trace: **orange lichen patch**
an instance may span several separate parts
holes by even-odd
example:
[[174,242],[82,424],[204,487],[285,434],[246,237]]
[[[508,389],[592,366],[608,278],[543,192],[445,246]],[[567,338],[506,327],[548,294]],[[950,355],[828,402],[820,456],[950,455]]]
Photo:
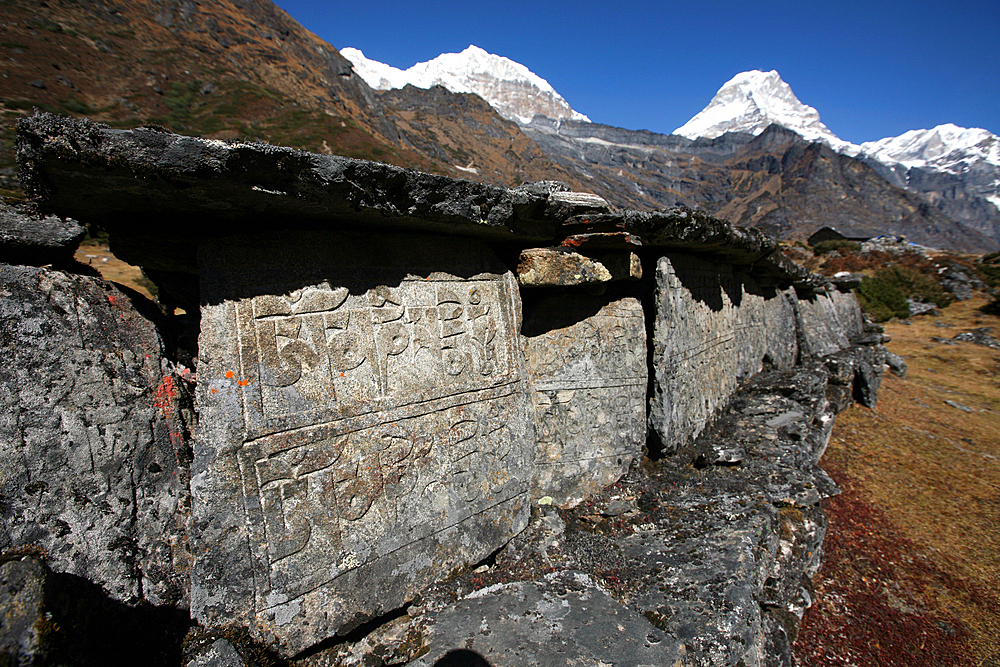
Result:
[[1000,430],[1000,351],[951,339],[958,333],[985,326],[1000,334],[1000,318],[981,313],[985,297],[956,303],[935,315],[914,317],[909,324],[889,322],[890,350],[904,357],[909,367],[905,381],[889,374],[883,382],[877,410],[853,408],[839,416],[823,464],[845,492],[824,504],[830,522],[824,567],[816,578],[817,606],[807,614],[796,652],[801,665],[1000,665],[1000,593]]
[[248,385],[249,383],[248,381],[244,379],[240,379],[239,381],[238,379],[238,385],[244,387]]
[[234,377],[234,373],[232,371],[228,371],[225,373],[225,377],[228,379],[230,379]]

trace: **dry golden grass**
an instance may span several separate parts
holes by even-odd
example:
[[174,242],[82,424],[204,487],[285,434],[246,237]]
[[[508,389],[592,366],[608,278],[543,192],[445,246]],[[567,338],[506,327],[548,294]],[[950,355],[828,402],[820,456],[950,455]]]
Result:
[[99,271],[103,279],[134,289],[153,301],[157,300],[149,287],[153,285],[142,273],[141,269],[123,262],[112,254],[106,242],[96,239],[87,239],[77,250],[74,257],[78,262],[89,265]]
[[[887,374],[876,411],[855,407],[839,416],[824,464],[845,492],[825,505],[830,519],[827,562],[817,579],[819,605],[807,615],[798,654],[802,664],[915,665],[1000,665],[1000,466],[1000,351],[971,343],[934,341],[987,325],[1000,337],[1000,318],[980,313],[985,297],[954,304],[940,313],[886,325],[890,350],[904,357],[910,367],[905,381]],[[972,411],[967,411],[944,402],[948,400]]]

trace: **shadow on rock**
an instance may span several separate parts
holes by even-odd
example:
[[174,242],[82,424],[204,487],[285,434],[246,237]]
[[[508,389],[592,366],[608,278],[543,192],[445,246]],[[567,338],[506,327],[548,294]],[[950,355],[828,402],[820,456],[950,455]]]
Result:
[[7,592],[20,598],[21,603],[7,607],[23,617],[17,623],[5,623],[5,635],[13,630],[20,636],[2,636],[3,653],[17,653],[19,658],[28,660],[14,664],[64,665],[70,667],[121,665],[167,666],[174,667],[182,662],[182,641],[191,624],[186,612],[173,608],[147,605],[130,606],[109,598],[101,587],[75,575],[54,572],[34,555],[8,555],[0,570],[0,581]]
[[463,649],[456,649],[448,652],[434,663],[433,667],[493,667],[482,655],[474,651]]

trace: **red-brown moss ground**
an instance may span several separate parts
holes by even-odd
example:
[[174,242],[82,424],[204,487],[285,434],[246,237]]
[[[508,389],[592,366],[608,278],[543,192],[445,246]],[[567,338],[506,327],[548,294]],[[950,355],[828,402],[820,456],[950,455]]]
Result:
[[[906,380],[887,375],[876,411],[855,407],[840,415],[823,465],[844,491],[824,504],[830,524],[824,566],[816,579],[816,603],[806,616],[795,651],[800,665],[1000,666],[1000,351],[968,343],[947,344],[933,340],[988,325],[1000,337],[1000,318],[980,313],[985,297],[955,304],[938,314],[887,325],[889,349],[903,356],[910,366]],[[948,404],[946,400],[971,409],[971,413]]]

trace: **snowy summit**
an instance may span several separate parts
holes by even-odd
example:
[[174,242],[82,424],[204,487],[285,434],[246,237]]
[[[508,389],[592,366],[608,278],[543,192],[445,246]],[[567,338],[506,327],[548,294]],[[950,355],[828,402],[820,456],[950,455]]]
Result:
[[488,102],[505,118],[526,125],[537,114],[560,120],[577,120],[589,122],[589,118],[573,110],[548,82],[532,72],[526,67],[507,58],[489,53],[478,47],[471,45],[460,53],[445,53],[427,62],[417,63],[405,71],[367,58],[360,50],[349,47],[339,50],[353,64],[355,72],[371,87],[378,90],[402,88],[409,84],[426,89],[439,84],[452,92],[477,94]]
[[949,123],[927,130],[912,130],[899,136],[861,144],[864,152],[886,164],[898,163],[908,168],[917,167],[959,173],[973,163],[982,161],[995,166],[1000,166],[1000,138],[984,129],[976,128],[963,128]]
[[791,89],[774,70],[767,72],[754,70],[738,74],[725,84],[716,94],[707,107],[673,133],[693,139],[700,137],[713,138],[728,132],[742,132],[757,135],[773,123],[793,130],[809,141],[820,141],[829,145],[836,150],[849,154],[856,154],[860,148],[840,139],[823,124],[816,109],[800,102]]

